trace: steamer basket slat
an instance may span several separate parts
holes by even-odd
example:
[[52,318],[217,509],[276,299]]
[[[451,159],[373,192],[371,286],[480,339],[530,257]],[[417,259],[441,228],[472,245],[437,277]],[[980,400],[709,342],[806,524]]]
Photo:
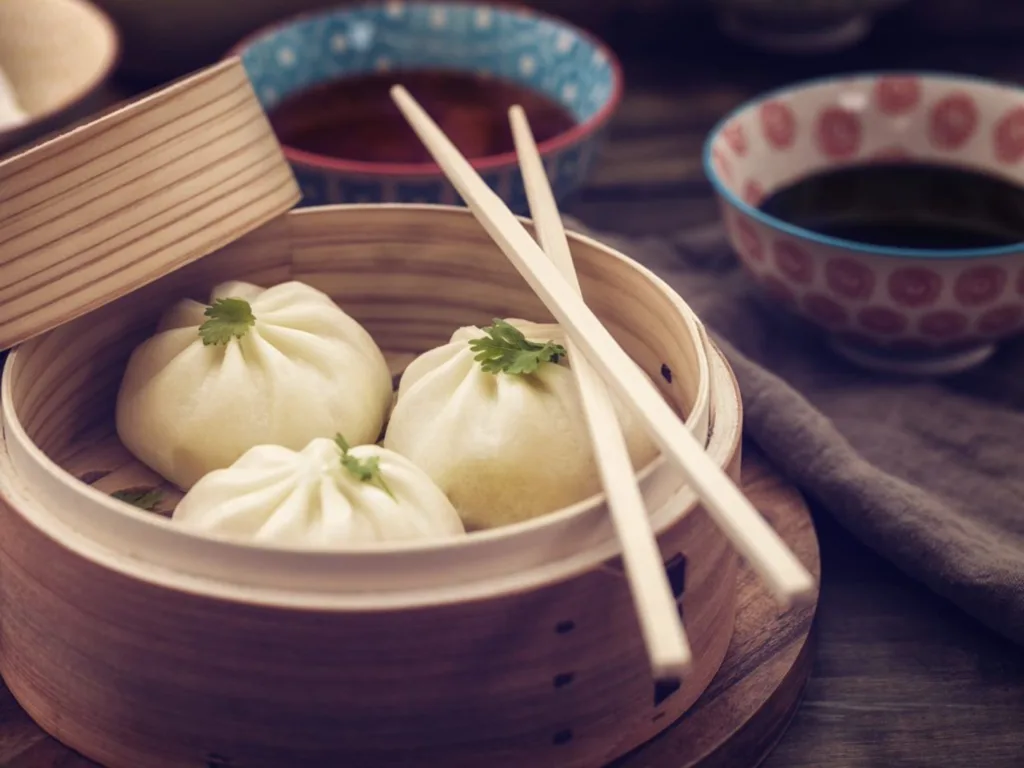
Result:
[[298,201],[299,189],[240,62],[234,58],[185,79],[0,162],[0,348],[5,348],[69,321],[214,250],[284,212]]
[[[324,290],[369,330],[399,373],[414,355],[445,341],[458,326],[507,316],[546,321],[548,313],[466,210],[426,206],[344,206],[291,212],[200,260],[20,346],[10,355],[2,383],[4,438],[0,459],[0,669],[16,698],[39,723],[65,743],[112,768],[339,766],[443,768],[594,768],[628,751],[673,722],[695,701],[716,673],[730,641],[736,605],[737,556],[672,468],[659,458],[641,473],[643,489],[695,654],[695,670],[678,691],[658,703],[604,502],[599,496],[533,521],[442,546],[371,553],[329,553],[263,549],[192,536],[165,519],[180,495],[126,452],[113,431],[113,403],[129,352],[151,332],[160,311],[182,295],[204,298],[213,284],[231,278],[269,285],[296,278]],[[572,245],[586,299],[721,465],[738,478],[741,417],[735,381],[686,305],[650,272],[590,239],[572,235]],[[113,501],[110,492],[158,485],[166,491],[155,514]]]

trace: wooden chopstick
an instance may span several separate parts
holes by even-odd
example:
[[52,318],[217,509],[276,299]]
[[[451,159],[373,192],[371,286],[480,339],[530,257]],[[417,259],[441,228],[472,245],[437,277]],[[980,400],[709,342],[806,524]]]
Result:
[[720,467],[715,464],[651,382],[623,350],[502,200],[491,190],[429,116],[402,86],[394,86],[390,93],[406,119],[481,224],[608,385],[643,420],[652,437],[683,474],[716,524],[767,584],[779,602],[785,607],[813,602],[816,589],[816,581]]
[[[595,370],[569,338],[567,347],[612,521],[621,547],[624,567],[654,678],[661,681],[678,680],[692,667],[692,654],[664,566],[660,550],[652,530],[625,439],[609,393]],[[578,295],[581,291],[568,241],[551,187],[525,113],[517,104],[509,112],[510,124],[536,233],[545,252]]]

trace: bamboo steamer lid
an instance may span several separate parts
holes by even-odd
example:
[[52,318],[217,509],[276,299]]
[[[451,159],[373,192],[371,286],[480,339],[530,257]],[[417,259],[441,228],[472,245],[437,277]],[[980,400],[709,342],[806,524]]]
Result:
[[82,315],[210,253],[294,207],[301,193],[239,59],[233,57],[0,161],[0,349],[6,349]]

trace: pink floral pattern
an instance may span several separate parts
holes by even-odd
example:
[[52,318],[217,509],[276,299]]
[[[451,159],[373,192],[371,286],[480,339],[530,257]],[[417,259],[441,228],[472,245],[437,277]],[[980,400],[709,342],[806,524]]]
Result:
[[754,226],[745,218],[741,216],[736,216],[736,230],[739,243],[740,256],[755,262],[759,262],[764,260],[764,249],[760,238]]
[[[833,83],[770,99],[727,121],[713,144],[713,167],[738,198],[757,208],[778,186],[821,167],[852,162],[903,162],[940,152],[951,161],[980,167],[997,174],[1001,168],[1024,174],[1024,99],[1013,93],[977,95],[986,87],[929,76],[895,75],[851,82],[850,89],[868,102],[853,109]],[[842,338],[892,350],[946,352],[1024,332],[1024,253],[974,260],[952,259],[943,260],[882,258],[792,236],[727,204],[730,234],[741,260],[765,296]]]
[[819,150],[826,156],[833,159],[845,159],[855,156],[860,148],[863,130],[859,116],[853,112],[836,106],[830,106],[823,110],[817,120],[815,136]]
[[764,198],[764,190],[760,183],[754,179],[748,179],[744,184],[742,196],[744,201],[752,206],[756,207],[760,205]]
[[880,78],[875,82],[874,93],[874,98],[877,109],[885,115],[894,116],[907,114],[915,109],[920,103],[922,90],[919,78],[908,76],[889,76]]
[[760,108],[759,115],[762,131],[769,145],[780,150],[787,149],[793,145],[796,137],[797,129],[797,121],[793,111],[786,103],[776,100],[765,102]]
[[810,255],[800,246],[789,240],[777,240],[773,246],[773,257],[775,265],[780,272],[790,280],[799,284],[809,284],[813,281],[814,271],[814,263]]
[[899,145],[890,145],[879,149],[872,153],[870,159],[875,162],[883,163],[889,163],[904,162],[912,159],[914,155],[906,148]]
[[1019,106],[1011,109],[997,122],[994,131],[994,147],[995,155],[1002,164],[1014,164],[1024,158],[1024,106]]
[[852,258],[837,257],[827,260],[825,267],[826,283],[831,291],[838,296],[852,300],[866,300],[870,298],[874,290],[875,282],[874,272],[864,264]]
[[1024,309],[1019,305],[1004,305],[986,311],[979,317],[976,328],[979,332],[986,335],[999,335],[1010,332],[1020,326],[1024,316]]
[[993,302],[1001,295],[1008,281],[1008,276],[1005,269],[992,265],[969,268],[963,271],[956,279],[954,285],[954,296],[961,305],[969,307],[979,306]]
[[935,104],[931,111],[929,127],[929,137],[935,147],[946,150],[956,150],[963,146],[974,134],[979,120],[979,112],[973,98],[967,93],[959,92],[948,95]]
[[895,303],[902,306],[914,308],[928,306],[935,303],[942,290],[942,277],[937,273],[929,269],[918,267],[907,267],[894,270],[888,278],[888,287],[890,296]]
[[733,179],[732,165],[727,155],[721,147],[717,146],[712,148],[712,156],[714,164],[716,170],[726,183],[732,183]]
[[746,155],[748,147],[746,137],[742,125],[738,122],[734,121],[723,128],[722,135],[728,145],[737,156],[742,157]]
[[962,335],[969,325],[969,320],[964,314],[953,310],[940,310],[926,314],[921,317],[918,324],[918,330],[925,336],[943,340],[951,339]]

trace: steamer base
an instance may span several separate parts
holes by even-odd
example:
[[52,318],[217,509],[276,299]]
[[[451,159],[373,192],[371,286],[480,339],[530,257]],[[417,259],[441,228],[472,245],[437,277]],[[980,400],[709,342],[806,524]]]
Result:
[[[720,670],[706,691],[681,719],[647,743],[604,768],[754,768],[762,763],[784,734],[798,708],[813,667],[814,652],[813,633],[816,605],[780,616],[775,602],[753,570],[742,564],[737,581],[738,606],[733,637]],[[818,541],[809,510],[799,491],[779,475],[755,446],[743,446],[742,484],[745,493],[817,579],[821,576]]]
[[[295,278],[322,290],[360,321],[399,371],[400,358],[445,342],[453,329],[495,316],[548,318],[543,306],[466,209],[419,206],[341,206],[288,213],[231,245],[19,347],[4,366],[0,476],[0,668],[12,694],[9,735],[0,709],[0,761],[26,768],[86,767],[19,717],[14,698],[49,734],[109,768],[525,768],[596,768],[617,759],[619,768],[680,768],[725,753],[721,766],[741,768],[762,755],[794,702],[807,669],[798,665],[814,610],[782,615],[750,574],[738,583],[739,557],[675,472],[662,461],[640,480],[666,567],[694,651],[694,669],[676,691],[654,690],[606,511],[598,500],[518,530],[467,540],[459,547],[321,555],[237,546],[186,534],[163,520],[111,501],[108,494],[152,485],[113,434],[113,407],[128,351],[151,332],[153,321],[172,296],[197,295],[228,278],[269,285]],[[743,407],[734,376],[686,305],[654,275],[598,242],[570,235],[586,301],[705,444],[710,458],[739,480]],[[747,491],[783,532],[809,568],[818,571],[816,543],[804,508],[789,495],[784,512],[753,485]]]
[[[752,571],[742,567],[738,580],[739,606],[733,638],[723,665],[707,691],[680,720],[637,749],[605,768],[751,768],[761,763],[782,736],[798,706],[813,663],[812,629],[815,607],[780,617],[773,601]],[[818,543],[808,510],[798,492],[775,473],[755,448],[748,446],[744,448],[743,483],[746,493],[816,576],[820,574]],[[97,764],[71,751],[39,729],[19,706],[6,687],[0,688],[0,764],[29,768],[96,768]],[[204,768],[230,768],[213,762]],[[663,725],[651,722],[652,733]]]

